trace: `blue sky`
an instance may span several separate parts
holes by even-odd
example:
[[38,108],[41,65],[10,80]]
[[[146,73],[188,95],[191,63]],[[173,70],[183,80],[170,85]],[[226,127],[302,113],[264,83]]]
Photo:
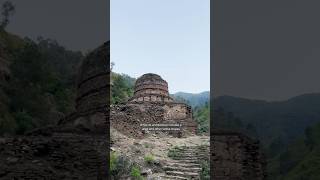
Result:
[[110,36],[111,42],[111,61],[115,63],[114,71],[120,73],[124,73],[136,78],[145,73],[155,73],[161,75],[169,84],[169,92],[173,93],[181,91],[195,93],[210,90],[210,0],[115,0],[111,0],[111,17],[110,28],[111,32]]

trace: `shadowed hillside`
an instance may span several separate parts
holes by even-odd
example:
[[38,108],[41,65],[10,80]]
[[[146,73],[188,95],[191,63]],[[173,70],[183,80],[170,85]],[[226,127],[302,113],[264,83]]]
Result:
[[51,124],[55,124],[60,118],[74,110],[75,83],[75,75],[78,64],[82,59],[84,55],[80,52],[69,51],[55,41],[50,39],[38,38],[37,42],[26,38],[23,39],[0,29],[0,62],[1,66],[0,71],[0,109],[1,113],[0,118],[0,134],[8,133],[13,134],[21,134],[29,130]]
[[[258,100],[253,100],[228,96],[222,96],[215,99],[215,104],[214,119],[216,126],[224,128],[231,128],[247,134],[252,137],[259,139],[261,141],[269,160],[268,165],[269,175],[270,179],[317,179],[319,174],[315,171],[319,166],[316,160],[320,155],[318,148],[317,138],[320,131],[318,127],[320,122],[320,94],[315,93],[313,94],[307,94],[291,98],[285,101],[270,102]],[[306,164],[313,164],[312,166]]]

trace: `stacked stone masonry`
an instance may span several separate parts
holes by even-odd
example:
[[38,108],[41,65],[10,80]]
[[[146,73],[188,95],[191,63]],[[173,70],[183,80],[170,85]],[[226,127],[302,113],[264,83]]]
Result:
[[110,76],[109,67],[107,67],[107,61],[109,54],[107,47],[110,46],[106,44],[102,46],[88,55],[88,56],[82,63],[79,74],[78,79],[78,89],[76,103],[76,107],[78,112],[87,112],[93,109],[100,108],[104,108],[108,103],[108,93],[110,86]]
[[173,102],[173,99],[169,96],[168,87],[168,83],[164,80],[158,75],[150,73],[142,75],[140,78],[138,78],[135,84],[134,95],[129,101],[130,102]]
[[[170,97],[168,89],[168,83],[164,80],[158,75],[150,73],[142,75],[140,78],[138,78],[135,84],[134,94],[132,98],[124,105],[116,106],[112,108],[111,113],[111,125],[117,129],[125,134],[135,137],[143,137],[144,132],[140,126],[142,124],[177,124],[181,125],[180,130],[182,131],[173,132],[169,132],[170,134],[178,136],[182,136],[184,134],[189,133],[196,134],[197,125],[193,118],[192,114],[192,110],[190,106],[186,104],[182,103],[176,102]],[[155,109],[157,112],[152,113]],[[154,114],[158,114],[157,116]]]
[[219,180],[231,180],[235,179],[240,180],[263,180],[267,178],[266,171],[266,163],[265,158],[259,147],[259,142],[253,140],[242,134],[235,132],[225,130],[221,130],[213,129],[211,132],[211,169],[213,173],[212,179]]
[[181,103],[157,103],[159,104],[151,103],[126,103],[128,104],[119,105],[111,107],[110,122],[111,126],[126,135],[130,137],[143,138],[145,133],[142,129],[141,124],[175,124],[179,123],[182,125],[181,129],[182,131],[175,135],[179,136],[183,134],[196,134],[196,124],[192,117],[192,112],[190,107],[185,104]]

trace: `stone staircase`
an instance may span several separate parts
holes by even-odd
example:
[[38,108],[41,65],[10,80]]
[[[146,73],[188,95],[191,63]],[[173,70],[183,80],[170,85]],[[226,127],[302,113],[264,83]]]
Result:
[[164,166],[165,174],[167,175],[162,176],[162,179],[170,180],[174,179],[179,180],[199,180],[200,178],[201,166],[201,160],[208,160],[209,156],[209,146],[178,146],[180,147],[175,147],[169,151],[168,155],[171,159],[167,161],[166,162]]

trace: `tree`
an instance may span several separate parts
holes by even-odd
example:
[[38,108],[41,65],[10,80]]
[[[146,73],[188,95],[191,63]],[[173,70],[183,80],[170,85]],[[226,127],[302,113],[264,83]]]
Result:
[[110,65],[110,70],[112,71],[115,65],[114,61],[113,63],[112,61]]
[[314,144],[314,140],[312,132],[312,128],[310,127],[308,127],[306,128],[304,134],[305,132],[305,143],[308,147],[312,148],[312,147]]
[[10,22],[9,18],[15,13],[15,6],[11,3],[13,2],[7,1],[5,1],[2,5],[2,9],[1,16],[2,14],[2,19],[0,27],[1,30],[5,29]]

